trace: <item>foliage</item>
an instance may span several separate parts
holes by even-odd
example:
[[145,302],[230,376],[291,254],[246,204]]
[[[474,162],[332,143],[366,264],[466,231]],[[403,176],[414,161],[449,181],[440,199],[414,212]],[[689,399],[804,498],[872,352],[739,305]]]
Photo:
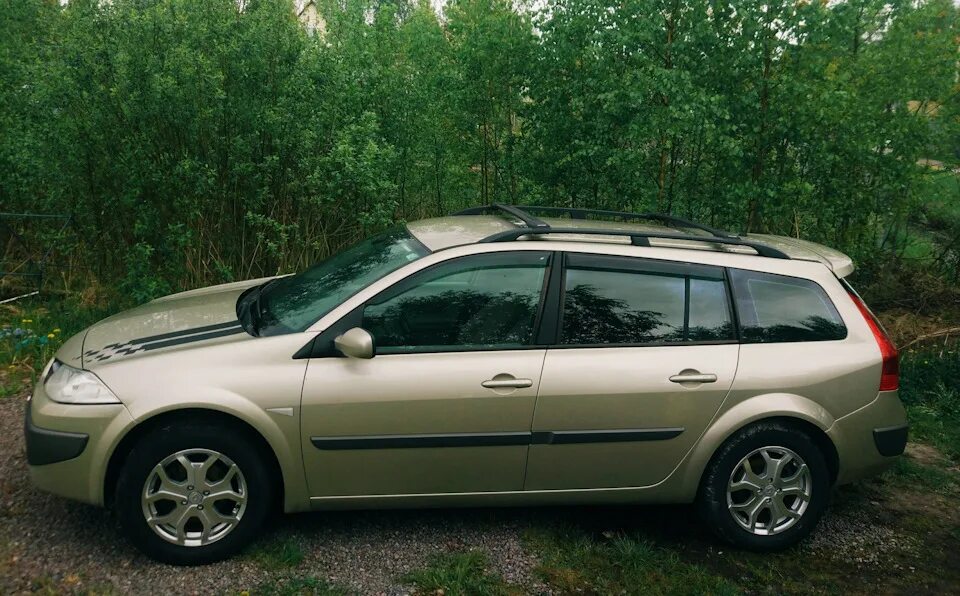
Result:
[[[701,218],[727,228],[804,236],[836,245],[861,260],[908,257],[918,222],[941,226],[927,241],[942,271],[956,271],[956,231],[941,207],[919,212],[932,188],[916,160],[933,156],[955,166],[960,110],[955,84],[958,9],[949,0],[889,1],[704,3],[691,0],[637,0],[612,4],[596,0],[551,0],[530,5],[502,0],[451,0],[440,18],[427,0],[320,2],[326,33],[311,36],[298,24],[289,0],[70,0],[0,0],[0,210],[71,213],[75,239],[55,246],[58,258],[83,266],[87,277],[64,282],[82,286],[95,281],[137,301],[182,288],[300,269],[390,222],[446,213],[462,206],[492,201],[656,210]],[[943,184],[944,204],[957,205],[960,189]]]
[[33,299],[25,299],[9,305],[0,305],[0,386],[0,397],[18,395],[30,388],[44,366],[64,342],[76,333],[105,316],[112,308],[104,308],[83,303],[75,299],[52,301]]

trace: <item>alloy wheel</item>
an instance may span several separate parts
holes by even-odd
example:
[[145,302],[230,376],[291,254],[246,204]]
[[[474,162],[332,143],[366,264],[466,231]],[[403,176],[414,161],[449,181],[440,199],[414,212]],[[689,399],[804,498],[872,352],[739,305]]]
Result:
[[246,508],[248,495],[247,485],[242,471],[232,460],[217,451],[196,448],[178,451],[159,462],[148,475],[141,494],[142,509],[148,526],[163,539],[174,544],[191,547],[207,545],[223,538],[238,526]]
[[727,485],[727,508],[740,527],[755,535],[775,535],[790,529],[800,520],[810,504],[813,483],[810,469],[799,455],[785,447],[769,446],[754,450],[740,461],[734,468]]

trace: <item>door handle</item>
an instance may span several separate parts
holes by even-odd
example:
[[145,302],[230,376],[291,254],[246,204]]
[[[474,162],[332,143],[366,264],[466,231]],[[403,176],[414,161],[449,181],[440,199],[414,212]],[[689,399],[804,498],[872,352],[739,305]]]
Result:
[[511,388],[524,388],[531,387],[534,382],[530,379],[506,378],[496,378],[484,381],[480,384],[486,388],[494,389]]
[[676,383],[713,383],[717,381],[717,374],[703,374],[693,371],[689,372],[683,371],[680,373],[669,377],[669,381]]

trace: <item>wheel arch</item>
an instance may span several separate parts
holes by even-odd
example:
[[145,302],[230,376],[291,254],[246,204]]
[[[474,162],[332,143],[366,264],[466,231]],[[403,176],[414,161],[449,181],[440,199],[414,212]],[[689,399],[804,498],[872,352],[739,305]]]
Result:
[[248,436],[266,461],[272,478],[278,487],[277,502],[276,506],[283,508],[287,495],[287,484],[281,464],[275,450],[264,435],[250,423],[233,414],[213,409],[198,407],[192,407],[164,411],[140,421],[126,432],[113,450],[108,461],[105,473],[103,487],[104,504],[108,507],[112,506],[119,476],[128,455],[137,442],[152,431],[166,424],[182,421],[194,422],[199,421],[211,422],[223,425]]
[[701,471],[697,489],[702,485],[703,478],[706,472],[716,459],[717,455],[728,442],[744,430],[756,425],[773,423],[781,425],[806,435],[812,439],[824,457],[828,468],[831,485],[835,483],[839,474],[839,455],[836,447],[825,431],[809,421],[799,417],[781,415],[763,418],[752,421],[734,430],[714,449],[713,453]]
[[825,408],[810,399],[790,394],[773,394],[754,397],[741,402],[720,415],[704,433],[687,460],[682,481],[683,491],[691,502],[699,492],[702,480],[708,468],[723,445],[744,429],[757,424],[775,422],[792,428],[809,436],[821,451],[827,463],[831,484],[836,483],[839,473],[839,451],[827,432],[836,420]]

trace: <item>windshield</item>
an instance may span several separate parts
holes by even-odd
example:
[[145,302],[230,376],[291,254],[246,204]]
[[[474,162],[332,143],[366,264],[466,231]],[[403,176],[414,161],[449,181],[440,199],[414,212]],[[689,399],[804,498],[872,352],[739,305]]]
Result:
[[263,287],[254,307],[258,312],[256,327],[257,335],[273,335],[305,330],[313,323],[360,290],[391,272],[431,252],[403,228],[396,228],[363,241],[346,250],[327,259],[299,274],[276,280]]

